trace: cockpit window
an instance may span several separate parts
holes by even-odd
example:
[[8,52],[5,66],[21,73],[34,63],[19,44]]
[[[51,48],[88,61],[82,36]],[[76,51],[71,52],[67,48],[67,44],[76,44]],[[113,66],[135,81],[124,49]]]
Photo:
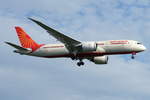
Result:
[[138,42],[137,44],[142,44]]

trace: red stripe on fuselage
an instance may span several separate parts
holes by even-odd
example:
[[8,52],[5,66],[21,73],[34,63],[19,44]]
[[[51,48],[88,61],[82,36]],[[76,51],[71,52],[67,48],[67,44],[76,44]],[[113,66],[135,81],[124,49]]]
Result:
[[110,43],[113,44],[129,44],[127,43]]
[[50,46],[48,47],[42,47],[45,48],[63,48],[65,46]]
[[[90,57],[100,56],[107,55],[111,55],[124,54],[132,54],[133,52],[137,53],[139,53],[134,51],[132,52],[123,52],[109,53],[104,53],[96,52],[82,53],[77,54],[77,55],[75,56],[81,58],[79,57],[83,58]],[[74,57],[74,55],[72,54],[65,54],[63,55],[48,56],[41,56],[47,58],[51,58],[64,57]]]
[[128,44],[130,43],[126,40],[120,41],[116,40],[118,41],[110,41],[111,44]]

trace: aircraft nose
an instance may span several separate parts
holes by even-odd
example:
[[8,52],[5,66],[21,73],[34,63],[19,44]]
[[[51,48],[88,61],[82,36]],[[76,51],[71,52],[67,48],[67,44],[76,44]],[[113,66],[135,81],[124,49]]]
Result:
[[145,51],[146,49],[146,47],[142,45],[141,47],[141,51]]
[[143,47],[143,51],[145,51],[147,49],[144,45]]

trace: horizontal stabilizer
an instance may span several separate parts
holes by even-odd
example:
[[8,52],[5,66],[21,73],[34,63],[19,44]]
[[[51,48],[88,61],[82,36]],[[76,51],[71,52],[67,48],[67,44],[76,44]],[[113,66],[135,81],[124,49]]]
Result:
[[15,44],[8,42],[4,42],[7,44],[19,50],[26,51],[28,51],[28,49],[21,47]]

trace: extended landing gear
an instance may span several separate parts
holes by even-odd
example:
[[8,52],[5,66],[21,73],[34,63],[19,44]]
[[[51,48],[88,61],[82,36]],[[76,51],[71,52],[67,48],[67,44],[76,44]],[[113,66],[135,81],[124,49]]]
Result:
[[132,54],[131,59],[135,59],[135,56],[133,55]]
[[131,59],[135,59],[135,57],[136,53],[134,52],[133,51],[131,58]]
[[81,61],[76,64],[79,66],[84,65],[84,62]]
[[84,59],[79,59],[79,62],[77,64],[80,68],[80,66],[85,64],[84,63],[82,60]]
[[79,60],[79,62],[77,62],[77,64],[79,67],[83,65],[84,65],[83,59],[81,58],[72,57],[71,59],[74,60]]

